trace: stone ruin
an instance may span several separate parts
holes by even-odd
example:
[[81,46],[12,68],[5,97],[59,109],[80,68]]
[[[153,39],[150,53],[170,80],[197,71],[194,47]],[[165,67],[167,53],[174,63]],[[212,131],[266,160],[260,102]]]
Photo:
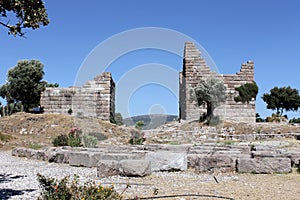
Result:
[[[200,51],[196,48],[194,44],[190,42],[186,42],[184,50],[183,69],[179,77],[179,114],[181,119],[188,120],[192,120],[199,119],[200,115],[206,111],[205,106],[199,108],[196,104],[195,100],[192,100],[190,93],[193,88],[198,84],[200,79],[212,76],[222,79],[227,88],[226,95],[227,98],[225,104],[220,106],[215,110],[215,114],[220,116],[223,120],[239,122],[255,122],[255,117],[256,113],[255,108],[255,100],[248,103],[235,102],[234,97],[238,95],[238,92],[234,89],[246,83],[254,82],[254,64],[252,61],[242,64],[240,72],[230,75],[219,74],[211,70],[204,59],[201,56]],[[101,119],[108,121],[115,115],[115,84],[110,73],[109,72],[105,72],[95,77],[93,80],[87,82],[83,87],[57,88],[46,88],[41,97],[41,105],[46,113],[53,113],[68,114],[68,111],[72,110],[72,115],[98,117]]]
[[255,99],[248,103],[235,102],[234,97],[238,95],[238,92],[234,89],[246,83],[254,82],[254,65],[253,61],[248,61],[247,63],[243,63],[239,73],[227,75],[223,74],[219,74],[211,70],[204,59],[201,57],[201,53],[195,46],[192,42],[186,42],[184,50],[183,71],[179,73],[179,112],[180,118],[186,120],[192,120],[199,119],[200,115],[206,112],[206,108],[205,105],[199,108],[196,103],[196,101],[191,98],[191,92],[198,84],[200,79],[209,77],[213,76],[222,80],[227,89],[226,94],[226,102],[215,110],[215,114],[220,116],[224,120],[228,121],[241,122],[255,122],[256,111],[255,108]]
[[115,115],[115,84],[112,78],[111,73],[105,72],[95,77],[93,80],[88,81],[81,87],[57,88],[53,87],[49,87],[42,93],[41,98],[41,105],[44,109],[45,113],[70,114],[77,116],[82,116],[97,117],[103,120],[108,121]]

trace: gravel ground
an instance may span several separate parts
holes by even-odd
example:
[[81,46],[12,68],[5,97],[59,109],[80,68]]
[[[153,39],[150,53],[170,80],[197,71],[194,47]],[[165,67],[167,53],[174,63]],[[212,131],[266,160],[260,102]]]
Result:
[[[94,180],[105,185],[109,185],[114,184],[117,191],[122,192],[128,183],[131,187],[124,192],[124,199],[137,196],[142,197],[149,197],[154,196],[154,191],[158,191],[156,197],[161,196],[170,196],[169,198],[165,197],[160,199],[235,199],[254,199],[293,200],[300,199],[300,174],[296,173],[286,174],[259,175],[249,174],[196,174],[190,171],[186,172],[159,172],[143,178],[132,178],[116,176],[102,179],[97,179],[96,174],[96,168],[71,167],[67,165],[50,163],[22,158],[12,157],[10,151],[0,151],[0,199],[37,199],[40,193],[40,189],[36,177],[37,173],[56,178],[62,178],[68,175],[72,177],[75,173],[81,177],[80,181],[85,182],[89,180]],[[214,176],[215,176],[219,183],[215,181]],[[176,197],[171,195],[182,195]]]

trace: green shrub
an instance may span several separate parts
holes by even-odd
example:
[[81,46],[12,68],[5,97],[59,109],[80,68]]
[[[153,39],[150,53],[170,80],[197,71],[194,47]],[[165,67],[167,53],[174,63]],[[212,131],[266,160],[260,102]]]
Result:
[[131,139],[130,137],[129,143],[133,145],[142,145],[143,143],[146,139],[145,135],[142,133],[138,131],[134,130],[132,131],[131,132]]
[[288,122],[293,124],[294,123],[300,123],[300,118],[292,118],[292,119]]
[[70,116],[73,112],[71,108],[69,108],[67,112],[68,112],[68,113]]
[[144,125],[145,125],[144,121],[137,121],[135,125],[135,129],[136,128],[140,130],[142,130]]
[[81,138],[78,136],[69,135],[68,140],[68,146],[73,147],[80,147],[82,146],[81,142]]
[[81,147],[82,145],[81,140],[82,130],[79,128],[72,128],[68,136],[68,146],[75,147]]
[[72,128],[69,134],[67,135],[63,135],[57,136],[52,142],[53,145],[56,146],[65,146],[78,147],[82,146],[81,140],[82,130],[79,128]]
[[239,96],[238,96],[233,99],[237,102],[240,102],[245,103],[245,102],[249,103],[252,99],[256,99],[256,97],[258,93],[258,87],[256,83],[254,82],[250,83],[247,83],[236,88],[235,89],[237,92],[238,90]]
[[53,146],[57,147],[58,146],[68,146],[68,136],[66,135],[60,135],[55,138],[54,139],[52,142]]
[[271,117],[267,117],[266,120],[266,122],[278,122],[278,123],[282,121],[287,120],[287,116],[282,116],[279,114],[272,114],[272,116]]
[[30,143],[29,148],[36,150],[44,148],[43,147],[43,145],[37,144],[33,143],[35,144],[31,144]]
[[98,185],[93,182],[87,182],[83,185],[80,185],[78,182],[79,177],[76,175],[74,175],[74,180],[70,182],[68,176],[60,180],[57,180],[53,178],[48,178],[40,174],[37,174],[37,178],[40,186],[42,190],[40,199],[43,200],[71,200],[94,199],[101,200],[112,199],[117,200],[122,199],[121,195],[116,192],[113,186],[107,187],[100,185]]
[[97,143],[97,141],[98,141],[96,137],[89,135],[84,135],[82,138],[84,147],[92,148],[96,147]]
[[256,113],[256,122],[265,122],[265,120],[261,118],[260,114],[258,113]]
[[97,138],[98,141],[102,141],[108,139],[108,138],[105,134],[101,133],[92,132],[92,133],[87,134],[89,135]]

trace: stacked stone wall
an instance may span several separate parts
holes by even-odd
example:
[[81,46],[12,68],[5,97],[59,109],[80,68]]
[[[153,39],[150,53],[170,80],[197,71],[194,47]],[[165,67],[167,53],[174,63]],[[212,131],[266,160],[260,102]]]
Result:
[[88,81],[81,87],[59,88],[48,88],[42,93],[41,100],[41,105],[44,109],[45,113],[51,113],[68,114],[69,109],[72,109],[72,115],[79,116],[87,116],[98,117],[101,119],[109,121],[111,117],[114,117],[115,109],[115,83],[114,83],[110,73],[105,72],[100,75],[96,76],[93,80]]
[[206,112],[206,108],[205,105],[198,107],[195,100],[191,97],[191,93],[197,85],[201,79],[213,76],[222,79],[227,89],[226,94],[226,102],[215,110],[215,114],[220,116],[223,120],[239,122],[255,122],[255,102],[254,100],[249,103],[234,102],[234,97],[238,95],[238,92],[234,89],[246,83],[254,81],[254,64],[251,60],[246,63],[243,63],[239,72],[235,74],[229,75],[218,74],[210,69],[206,62],[201,56],[201,52],[197,49],[193,43],[187,42],[185,45],[184,53],[183,66],[183,71],[179,75],[180,101],[179,106],[181,119],[189,120],[198,119],[202,113]]

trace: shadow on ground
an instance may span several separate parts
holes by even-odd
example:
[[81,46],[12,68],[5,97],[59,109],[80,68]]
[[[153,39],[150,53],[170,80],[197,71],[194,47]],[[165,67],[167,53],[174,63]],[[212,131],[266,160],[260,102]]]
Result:
[[31,192],[35,191],[35,189],[28,189],[22,190],[6,189],[0,189],[0,199],[3,200],[7,200],[14,196],[23,195],[24,193]]
[[[32,192],[36,190],[35,189],[31,189],[17,190],[7,188],[5,189],[0,189],[0,198],[1,200],[5,200],[9,199],[14,196],[22,195],[28,192]],[[26,177],[25,175],[20,175],[4,174],[0,174],[0,184],[3,183],[5,183],[13,181],[13,180],[21,178]]]

